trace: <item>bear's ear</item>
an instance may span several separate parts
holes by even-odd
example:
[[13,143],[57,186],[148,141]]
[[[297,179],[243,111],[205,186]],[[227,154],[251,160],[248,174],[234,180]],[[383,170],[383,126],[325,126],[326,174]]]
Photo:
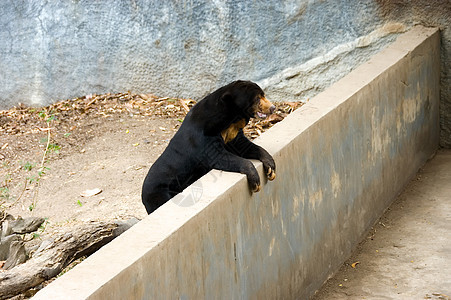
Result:
[[221,102],[226,105],[227,105],[233,102],[233,95],[229,92],[227,92],[223,94],[220,98],[220,102]]

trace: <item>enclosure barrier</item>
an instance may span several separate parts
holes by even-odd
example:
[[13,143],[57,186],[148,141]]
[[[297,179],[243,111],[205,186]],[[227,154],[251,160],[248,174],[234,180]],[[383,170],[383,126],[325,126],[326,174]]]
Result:
[[[277,165],[277,178],[271,182],[264,182],[262,190],[251,196],[244,175],[222,172],[214,170],[189,187],[177,201],[172,200],[35,295],[35,299],[290,299],[305,299],[312,295],[340,266],[363,236],[417,171],[437,150],[439,134],[439,31],[433,28],[416,27],[401,36],[395,42],[262,135],[256,142],[273,154]],[[256,163],[262,178],[262,163]],[[180,200],[194,200],[189,205]]]

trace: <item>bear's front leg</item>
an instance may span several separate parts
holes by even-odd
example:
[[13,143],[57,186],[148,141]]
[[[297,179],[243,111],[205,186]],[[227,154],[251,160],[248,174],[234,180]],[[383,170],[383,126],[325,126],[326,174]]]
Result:
[[242,129],[237,135],[235,139],[226,144],[226,149],[232,153],[244,158],[251,159],[255,159],[260,160],[263,164],[264,170],[266,175],[269,180],[274,180],[276,176],[275,171],[276,168],[274,160],[270,154],[266,150],[259,146],[253,143],[245,137]]
[[258,192],[261,188],[260,183],[260,179],[257,171],[252,162],[243,158],[233,154],[223,149],[222,153],[216,157],[219,158],[211,163],[212,168],[225,171],[236,172],[246,175],[249,186],[252,192]]

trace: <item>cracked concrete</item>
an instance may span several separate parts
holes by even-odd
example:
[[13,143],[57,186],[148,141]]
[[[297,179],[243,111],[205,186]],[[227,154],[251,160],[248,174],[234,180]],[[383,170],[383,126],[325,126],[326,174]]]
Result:
[[451,150],[441,150],[423,167],[376,224],[352,256],[340,269],[337,274],[324,285],[313,299],[318,300],[343,299],[451,299]]

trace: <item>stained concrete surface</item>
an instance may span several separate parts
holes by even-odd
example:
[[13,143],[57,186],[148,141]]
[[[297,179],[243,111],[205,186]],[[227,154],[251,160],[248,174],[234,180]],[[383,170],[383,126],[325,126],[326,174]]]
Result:
[[[202,196],[191,206],[180,206],[174,201],[170,201],[84,261],[36,294],[35,299],[213,299],[219,295],[224,299],[308,299],[351,253],[367,230],[382,214],[398,193],[436,151],[438,144],[439,64],[439,33],[437,29],[418,26],[403,34],[391,45],[274,126],[255,141],[274,156],[277,166],[277,179],[270,182],[262,181],[262,191],[250,195],[245,175],[213,170],[198,181],[197,190],[202,182]],[[264,178],[262,165],[259,161],[256,166],[260,176]]]
[[340,299],[451,299],[451,150],[440,150],[420,171],[375,225],[362,242],[351,257],[340,269],[319,291],[313,299],[317,300]]

